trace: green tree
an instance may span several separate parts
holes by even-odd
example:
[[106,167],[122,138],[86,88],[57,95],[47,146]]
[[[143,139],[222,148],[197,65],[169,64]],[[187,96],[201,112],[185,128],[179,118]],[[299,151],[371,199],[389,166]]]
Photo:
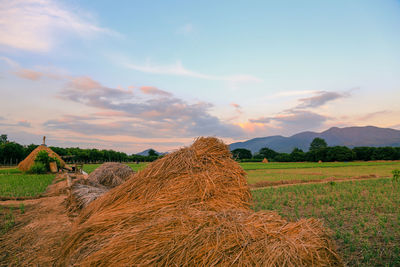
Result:
[[315,138],[314,138],[312,142],[310,144],[309,151],[316,151],[327,148],[328,146],[326,142],[323,138],[317,138],[319,137]]
[[303,152],[304,151],[298,148],[294,148],[290,155],[291,161],[294,162],[298,162],[305,161],[306,159],[306,154]]
[[242,148],[238,148],[233,150],[232,153],[234,159],[248,159],[252,158],[252,154],[250,150]]
[[354,158],[355,153],[349,148],[345,146],[333,146],[335,147],[330,147],[325,150],[327,151],[326,154],[325,161],[352,161]]
[[6,134],[1,134],[0,137],[0,144],[4,144],[8,142],[8,138]]
[[158,156],[158,154],[154,149],[150,149],[148,152],[148,156],[152,157],[157,156]]
[[270,160],[274,159],[279,153],[269,148],[265,147],[259,150],[258,157],[261,158],[266,158]]

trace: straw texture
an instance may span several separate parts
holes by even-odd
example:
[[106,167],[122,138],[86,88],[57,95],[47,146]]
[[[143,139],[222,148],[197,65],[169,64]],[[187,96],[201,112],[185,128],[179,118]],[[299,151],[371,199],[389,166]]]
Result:
[[198,138],[192,146],[170,154],[154,162],[124,183],[95,200],[82,211],[65,241],[56,264],[60,266],[70,265],[89,266],[128,266],[139,265],[174,266],[213,265],[232,266],[328,266],[343,265],[335,250],[335,246],[330,237],[330,232],[323,227],[321,222],[315,219],[303,219],[296,222],[287,222],[274,212],[254,212],[249,208],[251,198],[244,171],[231,157],[228,147],[216,138]]

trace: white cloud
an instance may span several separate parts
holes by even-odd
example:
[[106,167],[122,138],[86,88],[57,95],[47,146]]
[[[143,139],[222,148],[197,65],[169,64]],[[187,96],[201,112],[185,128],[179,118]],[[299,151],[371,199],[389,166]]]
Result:
[[[25,50],[39,52],[49,51],[60,37],[60,32],[78,35],[83,38],[87,38],[99,34],[116,34],[109,29],[97,26],[95,22],[91,21],[86,14],[81,13],[76,10],[70,10],[56,2],[49,0],[16,0],[14,1],[0,0],[0,44],[9,47]],[[57,38],[53,35],[58,34]]]
[[209,80],[217,80],[230,82],[235,83],[262,82],[263,80],[257,77],[250,75],[242,74],[223,76],[210,75],[190,70],[184,67],[182,63],[178,60],[175,64],[167,65],[163,65],[153,64],[149,62],[151,61],[146,61],[145,65],[141,65],[130,63],[125,63],[124,65],[129,68],[138,71],[147,73],[172,75],[183,76],[202,79]]

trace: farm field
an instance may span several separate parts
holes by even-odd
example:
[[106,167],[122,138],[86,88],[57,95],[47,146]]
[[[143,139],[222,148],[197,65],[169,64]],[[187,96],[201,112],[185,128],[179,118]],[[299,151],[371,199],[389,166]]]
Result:
[[38,195],[45,191],[47,187],[51,184],[55,176],[54,174],[36,175],[38,174],[25,174],[21,172],[17,169],[0,169],[0,197],[33,197]]
[[291,220],[314,217],[322,220],[327,227],[331,229],[339,247],[339,251],[348,266],[400,266],[400,183],[393,183],[391,179],[382,178],[370,180],[318,184],[296,185],[281,187],[273,187],[253,190],[253,209],[257,211],[262,210],[275,210],[286,219]]
[[[400,266],[400,183],[393,183],[391,178],[393,169],[400,169],[400,161],[390,162],[313,163],[240,163],[248,175],[248,182],[252,186],[253,204],[252,208],[256,211],[263,210],[272,210],[278,212],[283,218],[292,221],[302,218],[314,217],[322,220],[325,226],[332,230],[332,234],[338,244],[340,254],[348,266]],[[30,175],[22,173],[16,169],[0,169],[0,196],[21,197],[38,195],[45,191],[47,186],[54,180],[55,175]],[[19,216],[25,212],[25,206],[16,205],[12,207],[3,206],[0,212],[0,234],[4,233],[13,227]],[[309,181],[336,178],[350,179],[361,176],[367,180],[297,185],[278,187],[254,188],[257,183],[289,181]],[[148,163],[127,164],[136,171],[144,169]],[[100,164],[86,164],[83,169],[89,173],[96,169]]]

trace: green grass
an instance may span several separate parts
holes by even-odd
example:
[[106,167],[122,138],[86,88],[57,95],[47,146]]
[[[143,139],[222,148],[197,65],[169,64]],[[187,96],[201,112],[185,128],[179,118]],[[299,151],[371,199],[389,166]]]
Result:
[[0,175],[3,174],[13,174],[22,173],[19,169],[15,168],[1,168],[0,171]]
[[254,201],[253,206],[254,210],[274,210],[290,221],[305,217],[313,217],[320,218],[328,228],[332,229],[333,235],[339,246],[339,252],[349,266],[400,266],[400,183],[393,183],[391,179],[380,179],[320,184],[299,185],[261,189],[252,191]]
[[400,167],[400,161],[391,161],[369,162],[364,162],[359,161],[355,162],[325,162],[321,163],[311,162],[291,162],[287,163],[275,162],[271,162],[266,164],[264,163],[254,163],[250,162],[240,163],[240,164],[245,171],[251,170],[270,169],[288,169],[311,168],[334,168],[345,167],[368,166],[395,166]]
[[[270,163],[264,164],[264,169],[262,169],[259,163],[243,163],[240,165],[248,170],[246,170],[248,177],[248,183],[251,184],[259,183],[265,181],[278,181],[301,180],[305,181],[310,180],[320,180],[332,177],[341,179],[364,176],[392,177],[392,170],[400,167],[400,162],[396,161],[394,162],[371,162],[331,163]],[[248,165],[250,164],[254,164],[255,166]],[[268,167],[269,164],[273,167]],[[281,166],[281,169],[276,167]],[[245,166],[241,165],[246,164]]]
[[55,176],[54,174],[46,174],[42,175],[32,174],[26,174],[20,173],[6,174],[2,173],[0,176],[0,196],[5,197],[31,197],[39,195],[44,192],[47,187],[53,180]]
[[[139,164],[133,163],[129,163],[125,164],[132,168],[136,172],[145,168],[148,164],[147,162],[140,162]],[[87,173],[89,174],[89,173],[93,172],[96,168],[100,166],[102,164],[86,164],[83,166],[83,170]]]

